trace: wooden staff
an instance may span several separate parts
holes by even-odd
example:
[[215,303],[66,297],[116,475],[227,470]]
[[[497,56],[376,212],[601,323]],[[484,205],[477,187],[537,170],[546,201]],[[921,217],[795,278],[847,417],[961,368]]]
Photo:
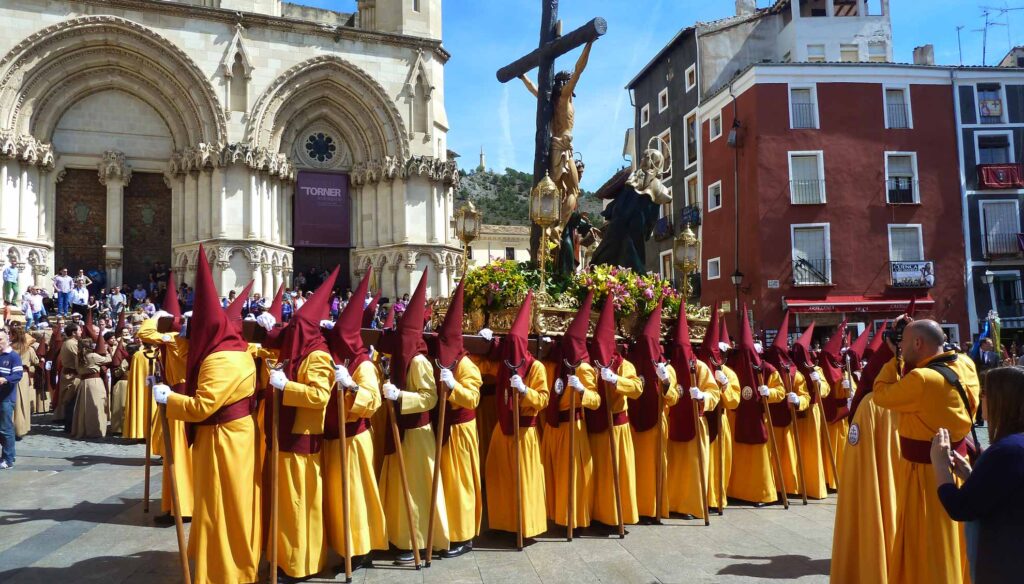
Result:
[[[271,475],[271,519],[269,549],[270,562],[269,579],[270,584],[275,584],[277,580],[278,556],[279,508],[278,500],[279,490],[279,456],[280,396],[276,388],[272,395],[273,400],[272,409],[272,451],[271,456],[272,460]],[[287,365],[289,360],[275,361],[268,359],[267,363],[271,370],[282,370]]]
[[[339,392],[337,402],[340,445],[342,502],[342,520],[344,555],[345,583],[352,583],[352,545],[350,527],[349,476],[349,470],[347,448],[347,431],[346,427],[347,417],[346,388],[342,387],[336,381],[336,388]],[[350,360],[346,360],[343,366],[347,369]]]
[[[431,489],[428,529],[426,540],[426,551],[425,566],[429,568],[431,566],[434,525],[437,515],[437,499],[440,482],[441,455],[443,443],[448,394],[448,385],[442,382],[438,384],[438,420],[435,435],[435,455]],[[458,362],[457,360],[447,367],[441,364],[439,360],[435,359],[435,364],[440,370],[453,372]]]
[[[399,428],[393,401],[384,398],[386,405],[395,447],[395,453],[398,462],[400,479],[404,493],[404,497],[406,504],[406,517],[409,529],[415,570],[421,569],[419,547],[417,537],[417,526],[414,519],[412,508],[413,504],[405,463],[401,432]],[[384,375],[390,382],[391,372],[390,359],[384,357],[381,362]]]
[[[658,380],[657,405],[657,435],[656,462],[657,466],[656,473],[656,505],[655,522],[660,524],[663,514],[664,472],[664,460],[665,456],[664,447],[665,436],[662,421],[665,406],[664,397],[661,380]],[[652,360],[656,369],[660,363],[656,360]]]
[[[798,420],[796,404],[788,403],[791,417],[791,431],[793,434],[797,461],[798,479],[803,505],[808,505],[808,501],[804,468],[803,463],[802,448],[798,428]],[[788,367],[784,368],[784,373],[780,372],[785,389],[787,393],[792,393],[792,381]]]
[[[575,526],[575,435],[576,427],[575,420],[576,400],[575,396],[576,390],[567,386],[565,390],[570,391],[569,424],[569,451],[568,482],[567,519],[566,525],[567,531],[567,541],[571,542],[573,538],[573,530]],[[578,368],[582,361],[578,362],[574,365],[563,359],[563,363],[569,372],[569,375],[575,376]]]
[[[611,385],[602,379],[605,389],[604,399],[608,425],[607,432],[611,457],[613,480],[613,488],[615,500],[616,520],[620,539],[624,539],[625,533],[622,512],[622,508],[619,467],[617,454],[613,432],[614,426],[611,397],[614,387],[608,387]],[[594,361],[600,370],[607,368],[597,360]]]
[[[520,422],[520,392],[513,387],[513,408],[514,450],[516,505],[516,519],[517,527],[516,546],[518,551],[522,551],[524,546],[523,541],[523,507],[521,465]],[[525,357],[518,366],[514,366],[506,360],[504,363],[514,375],[518,375],[518,371],[525,363]]]
[[[788,498],[784,484],[782,466],[777,443],[775,439],[771,414],[767,396],[761,395],[762,406],[767,419],[769,441],[775,464],[775,470],[778,476],[777,485],[782,487],[779,489],[785,510],[789,508]],[[765,385],[763,374],[759,369],[757,374],[760,387]]]
[[[691,397],[692,403],[693,421],[696,433],[698,460],[699,466],[698,473],[698,479],[699,491],[701,496],[705,527],[710,525],[709,517],[710,515],[708,499],[708,478],[706,475],[706,467],[702,428],[700,422],[701,415],[698,411],[699,405],[703,403]],[[693,383],[697,380],[695,368],[695,361],[691,360],[688,365],[689,366],[690,378]]]
[[184,584],[192,584],[185,537],[174,465],[174,459],[169,424],[166,412],[166,404],[159,404],[159,415],[163,432],[164,456],[167,462],[172,503],[172,510],[174,515],[177,540],[179,551],[179,558],[183,575]]
[[145,424],[144,428],[145,446],[144,473],[144,491],[143,512],[149,514],[151,474],[152,442],[152,405],[153,399],[152,392],[155,370],[154,364],[155,358],[155,351],[152,353],[144,353],[148,361],[149,367],[147,378],[147,395],[145,395]]
[[828,423],[823,406],[820,402],[822,400],[821,389],[821,380],[815,381],[815,390],[817,393],[819,403],[812,402],[812,410],[816,405],[821,415],[821,422],[820,427],[821,439],[826,446],[829,457],[829,461],[833,470],[834,478],[836,478],[836,491],[838,494],[838,476],[835,451],[828,428]]
[[719,507],[718,512],[719,516],[723,516],[727,495],[727,490],[724,471],[726,463],[724,438],[723,431],[723,426],[725,419],[725,409],[724,405],[720,404],[717,408],[718,436],[717,435],[719,459],[718,471],[719,493]]

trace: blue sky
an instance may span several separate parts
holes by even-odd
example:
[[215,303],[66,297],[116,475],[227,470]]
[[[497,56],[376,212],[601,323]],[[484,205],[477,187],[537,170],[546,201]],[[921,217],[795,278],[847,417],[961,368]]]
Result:
[[[487,155],[487,166],[498,170],[510,167],[530,172],[533,157],[535,102],[518,80],[500,85],[494,71],[537,47],[541,0],[444,0],[443,5],[443,42],[452,57],[446,68],[446,106],[450,124],[449,147],[461,155],[460,166],[469,169],[476,167],[481,146]],[[608,20],[608,33],[596,43],[587,69],[577,88],[575,146],[588,164],[582,187],[593,191],[624,163],[621,155],[624,131],[633,124],[633,109],[624,86],[680,29],[697,21],[707,21],[730,16],[735,10],[734,0],[561,0],[559,13],[567,32],[598,15]],[[933,43],[938,64],[959,64],[956,27],[965,26],[961,33],[964,65],[982,64],[982,7],[1024,7],[1024,0],[890,0],[896,62],[911,62],[913,47]],[[992,64],[1004,55],[1012,43],[1024,43],[1024,9],[991,17],[1002,25],[989,28],[987,63]],[[290,0],[295,2],[348,12],[356,10],[353,0]],[[579,51],[559,59],[558,69],[572,69]],[[760,7],[771,4],[773,0],[757,0]]]

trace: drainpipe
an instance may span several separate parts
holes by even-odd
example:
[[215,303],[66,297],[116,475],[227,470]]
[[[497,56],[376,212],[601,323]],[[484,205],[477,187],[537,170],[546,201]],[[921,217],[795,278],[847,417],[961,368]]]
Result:
[[[734,152],[734,233],[735,239],[734,268],[734,274],[741,274],[740,269],[740,191],[739,186],[740,182],[738,166],[739,162],[739,134],[740,124],[738,118],[738,106],[733,89],[733,82],[729,83],[729,94],[732,101],[734,119],[730,134],[736,136],[731,145]],[[741,282],[737,280],[733,283],[735,287],[735,309],[737,316],[736,326],[738,331],[741,323],[740,319],[746,316],[741,314],[740,295]]]
[[[962,123],[958,88],[956,84],[957,76],[957,69],[951,67],[949,71],[950,79],[953,95],[953,101],[958,157],[958,164],[960,171],[960,190],[962,221],[962,228],[965,246],[965,259],[964,278],[966,293],[969,322],[968,341],[974,338],[975,333],[978,329],[978,315],[975,294],[973,287],[972,252],[972,247],[967,192]],[[965,339],[961,339],[962,344]]]

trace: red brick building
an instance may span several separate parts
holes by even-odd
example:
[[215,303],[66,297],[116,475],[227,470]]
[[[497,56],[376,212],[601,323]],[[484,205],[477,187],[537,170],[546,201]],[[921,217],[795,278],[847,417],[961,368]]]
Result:
[[[910,298],[917,297],[921,314],[942,322],[952,340],[968,339],[961,201],[953,97],[949,71],[937,67],[867,63],[847,64],[756,64],[736,76],[730,85],[708,95],[701,105],[702,276],[701,303],[721,302],[735,312],[737,301],[749,305],[757,329],[766,329],[770,338],[787,308],[797,314],[800,329],[816,319],[824,335],[846,315],[852,322],[870,327],[901,312]],[[738,287],[732,277],[738,272],[743,275]]]

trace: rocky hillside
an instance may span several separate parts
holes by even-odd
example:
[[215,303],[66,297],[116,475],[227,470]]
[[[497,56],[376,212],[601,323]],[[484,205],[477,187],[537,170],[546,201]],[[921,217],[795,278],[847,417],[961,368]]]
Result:
[[[507,167],[503,173],[498,173],[492,170],[479,170],[468,173],[462,171],[462,177],[457,198],[461,200],[470,200],[482,211],[484,223],[498,225],[529,225],[528,197],[532,184],[532,175]],[[604,223],[600,214],[602,207],[601,201],[595,198],[591,192],[583,191],[580,203],[581,208],[598,224]]]

